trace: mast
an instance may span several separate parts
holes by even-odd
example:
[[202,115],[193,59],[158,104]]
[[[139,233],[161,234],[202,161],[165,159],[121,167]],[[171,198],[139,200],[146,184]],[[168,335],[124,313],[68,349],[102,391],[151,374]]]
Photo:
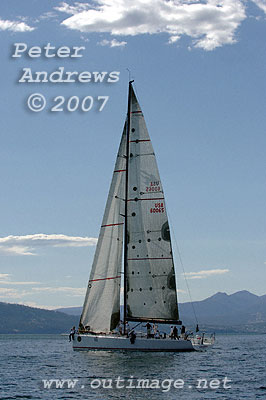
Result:
[[126,334],[127,312],[127,269],[128,239],[127,234],[128,236],[128,182],[129,150],[129,139],[130,131],[131,109],[132,83],[135,81],[133,80],[129,81],[128,101],[127,118],[126,141],[126,156],[125,191],[125,212],[124,235],[124,334]]

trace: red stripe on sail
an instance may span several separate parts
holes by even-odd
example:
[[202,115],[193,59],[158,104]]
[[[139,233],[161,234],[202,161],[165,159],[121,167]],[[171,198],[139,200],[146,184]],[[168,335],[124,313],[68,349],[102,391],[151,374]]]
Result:
[[[138,201],[153,200],[166,200],[163,198],[148,198],[142,199],[144,198],[138,198]],[[130,199],[127,201],[137,201],[134,199]]]
[[147,140],[142,139],[144,140],[139,139],[141,140],[136,139],[138,140],[134,140],[130,141],[130,143],[137,142],[135,143],[142,142],[149,142],[150,140],[151,139]]
[[131,114],[142,113],[142,111],[132,111]]
[[119,172],[125,172],[126,170],[127,169],[122,169],[120,170],[114,170],[114,173]]
[[115,276],[117,277],[102,278],[93,280],[89,280],[89,282],[93,282],[106,280],[110,280],[119,278],[122,276]]
[[111,224],[103,225],[100,227],[104,227],[115,226],[122,225],[125,223],[117,223],[115,224]]

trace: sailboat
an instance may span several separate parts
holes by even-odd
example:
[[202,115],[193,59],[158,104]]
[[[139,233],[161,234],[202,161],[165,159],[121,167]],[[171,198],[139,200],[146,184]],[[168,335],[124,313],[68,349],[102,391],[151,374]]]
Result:
[[[171,240],[164,195],[154,151],[141,109],[132,85],[133,81],[129,82],[127,117],[125,122],[99,236],[89,280],[78,331],[73,342],[73,350],[97,350],[164,351],[194,351],[197,345],[204,345],[202,341],[197,343],[198,339],[184,335],[173,338],[166,334],[152,333],[151,325],[169,324],[173,327],[181,325],[178,308],[175,273]],[[146,324],[147,334],[135,333],[136,325]],[[123,291],[123,317],[120,316],[120,295]],[[205,339],[205,344],[211,344]]]

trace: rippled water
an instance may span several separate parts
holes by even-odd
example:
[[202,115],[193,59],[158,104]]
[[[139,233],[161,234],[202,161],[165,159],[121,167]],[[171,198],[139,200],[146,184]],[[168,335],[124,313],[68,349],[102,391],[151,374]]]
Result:
[[[25,399],[43,400],[56,399],[94,399],[105,400],[122,398],[129,399],[213,399],[266,399],[266,376],[265,372],[266,358],[266,335],[218,336],[215,346],[206,352],[178,353],[141,353],[111,352],[73,352],[67,336],[51,335],[0,335],[0,353],[1,359],[0,382],[0,400]],[[78,379],[73,389],[66,388],[66,381],[63,388],[55,388],[55,382],[50,389],[45,389],[43,380]],[[138,386],[138,379],[149,379],[149,385],[153,382],[160,388],[116,388],[118,376],[121,380],[119,386],[129,386],[132,378],[132,385]],[[170,380],[184,379],[184,388],[174,388]],[[198,379],[207,379],[199,385],[213,384],[215,388],[197,388]],[[102,388],[104,378],[114,380],[105,382],[107,386],[112,384],[112,388]],[[231,388],[223,388],[225,376],[228,380],[224,385]]]

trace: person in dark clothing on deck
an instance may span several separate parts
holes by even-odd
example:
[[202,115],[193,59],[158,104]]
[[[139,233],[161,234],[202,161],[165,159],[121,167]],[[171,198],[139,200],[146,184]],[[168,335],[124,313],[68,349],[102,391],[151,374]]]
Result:
[[134,331],[134,330],[130,333],[129,337],[130,335],[130,340],[131,344],[134,344],[136,339],[136,335]]
[[73,326],[70,332],[69,337],[69,341],[70,343],[72,339],[74,342],[75,331],[75,326]]
[[184,325],[182,325],[181,328],[181,337],[184,338],[185,338],[186,334],[186,329]]
[[178,339],[178,330],[176,326],[174,326],[173,331],[173,337],[175,340]]
[[147,332],[147,338],[150,338],[151,336],[151,329],[152,327],[150,323],[149,322],[146,324]]

